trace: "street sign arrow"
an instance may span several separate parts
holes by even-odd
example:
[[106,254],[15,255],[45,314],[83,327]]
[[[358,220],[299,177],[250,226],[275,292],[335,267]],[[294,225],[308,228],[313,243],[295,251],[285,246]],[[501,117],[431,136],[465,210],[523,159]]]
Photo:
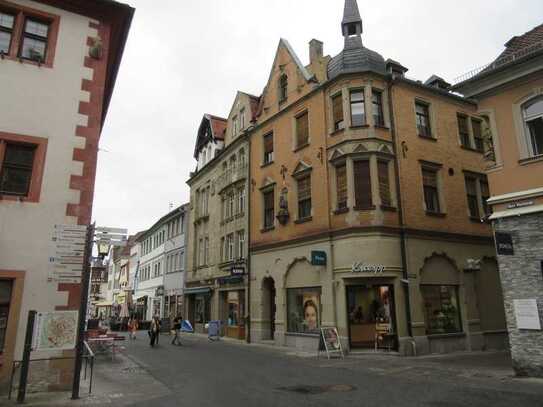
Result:
[[128,232],[128,230],[123,228],[100,227],[96,227],[95,230],[98,233],[106,233],[121,234],[126,235]]

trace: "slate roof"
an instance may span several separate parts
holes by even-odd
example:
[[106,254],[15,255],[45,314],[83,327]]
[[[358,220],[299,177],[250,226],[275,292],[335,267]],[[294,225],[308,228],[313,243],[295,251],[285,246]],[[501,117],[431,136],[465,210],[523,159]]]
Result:
[[361,22],[361,18],[356,0],[347,0],[345,1],[344,10],[344,14],[342,22],[342,25],[354,22]]
[[363,46],[362,41],[360,36],[353,36],[351,37],[346,37],[344,50],[330,60],[328,67],[328,78],[332,79],[344,73],[350,73],[371,71],[382,74],[386,73],[385,59],[380,54]]

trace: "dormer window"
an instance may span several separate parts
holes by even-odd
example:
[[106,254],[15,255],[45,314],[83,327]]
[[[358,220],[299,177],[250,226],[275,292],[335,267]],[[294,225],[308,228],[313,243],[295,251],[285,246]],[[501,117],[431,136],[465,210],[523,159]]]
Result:
[[279,83],[279,102],[284,102],[287,98],[288,78],[286,74],[282,74],[280,78]]

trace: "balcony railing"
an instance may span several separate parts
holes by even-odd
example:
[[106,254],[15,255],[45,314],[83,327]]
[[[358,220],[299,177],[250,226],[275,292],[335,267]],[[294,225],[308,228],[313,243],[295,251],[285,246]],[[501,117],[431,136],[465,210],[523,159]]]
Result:
[[491,71],[497,68],[505,65],[527,56],[543,49],[543,40],[533,44],[507,56],[498,60],[480,67],[474,69],[454,79],[454,83],[455,85],[473,78],[479,74],[484,71]]

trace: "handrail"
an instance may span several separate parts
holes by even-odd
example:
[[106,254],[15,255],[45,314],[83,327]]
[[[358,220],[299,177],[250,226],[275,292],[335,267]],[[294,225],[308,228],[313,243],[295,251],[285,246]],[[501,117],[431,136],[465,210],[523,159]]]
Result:
[[94,352],[92,350],[89,345],[87,341],[85,341],[87,340],[83,341],[85,347],[90,356],[90,357],[94,358],[95,356]]

